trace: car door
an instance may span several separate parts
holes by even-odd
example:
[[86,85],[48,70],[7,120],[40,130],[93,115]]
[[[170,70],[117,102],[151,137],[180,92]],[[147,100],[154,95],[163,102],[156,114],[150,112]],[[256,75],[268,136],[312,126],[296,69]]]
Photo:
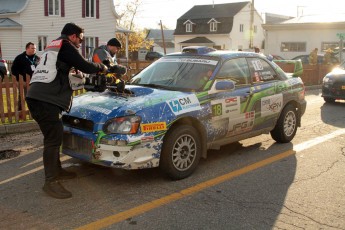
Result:
[[250,71],[252,82],[251,93],[246,102],[245,107],[242,112],[255,112],[255,123],[253,127],[253,131],[256,130],[269,129],[273,127],[278,116],[283,106],[283,95],[281,91],[277,90],[281,84],[282,80],[279,75],[269,63],[270,62],[266,60],[258,57],[254,57],[250,58],[247,58],[247,60]]
[[[246,107],[247,102],[251,95],[251,86],[250,71],[247,62],[245,58],[236,58],[225,61],[222,65],[215,78],[214,84],[210,92],[212,116],[210,130],[213,135],[211,140],[216,141],[220,139],[247,133],[251,130],[254,124],[254,117],[255,115],[252,111],[246,110],[247,106]],[[234,83],[235,87],[234,89],[221,91],[215,89],[215,85],[221,81],[230,81]]]

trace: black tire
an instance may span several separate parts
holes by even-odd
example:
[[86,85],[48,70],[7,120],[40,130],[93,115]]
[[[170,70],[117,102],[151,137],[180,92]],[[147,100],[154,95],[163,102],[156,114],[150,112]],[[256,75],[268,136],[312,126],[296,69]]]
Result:
[[297,129],[297,112],[295,107],[290,104],[283,109],[275,127],[270,133],[272,137],[276,142],[281,143],[287,143],[291,141],[294,137],[296,133]]
[[183,179],[189,176],[193,173],[197,166],[199,162],[201,154],[201,141],[197,131],[194,127],[187,125],[182,125],[180,126],[176,126],[169,130],[164,138],[162,150],[160,158],[160,169],[172,179],[177,180]]
[[334,98],[324,97],[324,101],[328,103],[335,103],[335,99]]

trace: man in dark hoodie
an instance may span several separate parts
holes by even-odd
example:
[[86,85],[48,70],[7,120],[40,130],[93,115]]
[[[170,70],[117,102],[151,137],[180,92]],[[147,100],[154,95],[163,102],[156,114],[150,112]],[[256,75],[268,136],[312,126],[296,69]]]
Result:
[[79,70],[84,73],[89,73],[106,72],[107,68],[103,63],[93,63],[85,60],[78,51],[83,40],[84,32],[82,28],[73,23],[67,23],[61,31],[61,36],[55,40],[46,48],[36,69],[31,79],[29,88],[26,99],[30,112],[32,116],[38,124],[44,137],[43,161],[45,174],[45,181],[43,189],[47,194],[55,198],[63,199],[72,197],[72,194],[60,184],[61,180],[74,178],[77,174],[62,169],[60,159],[60,147],[62,143],[63,127],[61,116],[62,111],[69,111],[72,103],[73,91],[70,84],[69,78],[69,74],[72,69]]
[[[26,82],[26,75],[30,75],[30,79],[39,61],[39,57],[36,54],[36,46],[33,42],[28,42],[26,45],[26,51],[25,51],[17,56],[14,60],[12,65],[11,70],[12,75],[15,75],[17,81],[19,81],[19,75],[22,75],[23,77],[24,82]],[[19,112],[22,108],[21,107],[21,101],[22,96],[20,95],[19,94],[18,104],[18,108]],[[24,85],[24,97],[26,96],[27,90],[26,85]]]

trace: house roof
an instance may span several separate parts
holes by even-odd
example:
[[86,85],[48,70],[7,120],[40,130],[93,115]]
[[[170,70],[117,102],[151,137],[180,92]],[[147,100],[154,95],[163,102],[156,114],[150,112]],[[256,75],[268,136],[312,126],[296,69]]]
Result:
[[3,28],[22,28],[22,25],[8,18],[0,18],[0,29]]
[[[175,46],[173,42],[165,42],[165,47],[168,48],[174,48]],[[156,44],[160,47],[164,47],[163,42],[155,42],[155,44]]]
[[305,15],[287,20],[281,23],[284,24],[294,24],[299,23],[297,24],[304,23],[326,23],[341,22],[345,22],[345,14],[317,14],[313,15]]
[[[161,40],[162,40],[162,35],[161,30],[157,29],[150,29],[147,34],[146,39]],[[174,40],[173,33],[174,35],[174,30],[163,30],[164,38],[166,40]]]
[[294,18],[280,22],[281,23],[267,22],[268,23],[262,25],[262,27],[266,30],[278,30],[286,28],[293,29],[343,29],[345,24],[345,14],[317,14],[313,15],[306,15]]
[[[239,2],[223,4],[205,5],[198,5],[194,6],[177,20],[177,23],[174,35],[195,34],[227,34],[232,31],[233,21],[234,16],[240,12],[246,5],[251,3],[247,1],[248,2]],[[210,24],[208,23],[211,19],[215,19],[218,23],[217,24],[217,31],[210,31]],[[186,32],[186,26],[183,24],[188,20],[192,22],[193,24],[192,32]]]
[[280,23],[294,18],[295,17],[289,16],[281,15],[269,13],[266,13],[265,16],[265,23],[269,24]]
[[184,43],[193,44],[193,43],[198,44],[202,43],[203,44],[215,44],[214,42],[205,37],[196,37],[192,39],[190,39],[182,42],[180,43]]
[[0,0],[0,15],[2,14],[6,14],[19,13],[25,8],[29,1],[30,0]]
[[249,3],[251,2],[247,1],[245,2],[239,2],[223,4],[199,5],[193,6],[192,8],[179,18],[180,19],[196,19],[207,18],[211,19],[212,18],[233,17]]

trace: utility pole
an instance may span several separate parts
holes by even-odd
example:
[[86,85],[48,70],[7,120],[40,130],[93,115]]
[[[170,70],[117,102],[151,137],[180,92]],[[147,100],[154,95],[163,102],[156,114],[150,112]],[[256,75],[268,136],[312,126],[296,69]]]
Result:
[[165,43],[164,34],[163,27],[161,19],[160,21],[161,31],[163,43],[164,51],[165,56],[166,54],[166,47]]
[[249,48],[251,48],[252,50],[253,46],[254,32],[254,24],[253,26],[254,22],[254,0],[252,0],[251,3],[250,18],[250,39]]

